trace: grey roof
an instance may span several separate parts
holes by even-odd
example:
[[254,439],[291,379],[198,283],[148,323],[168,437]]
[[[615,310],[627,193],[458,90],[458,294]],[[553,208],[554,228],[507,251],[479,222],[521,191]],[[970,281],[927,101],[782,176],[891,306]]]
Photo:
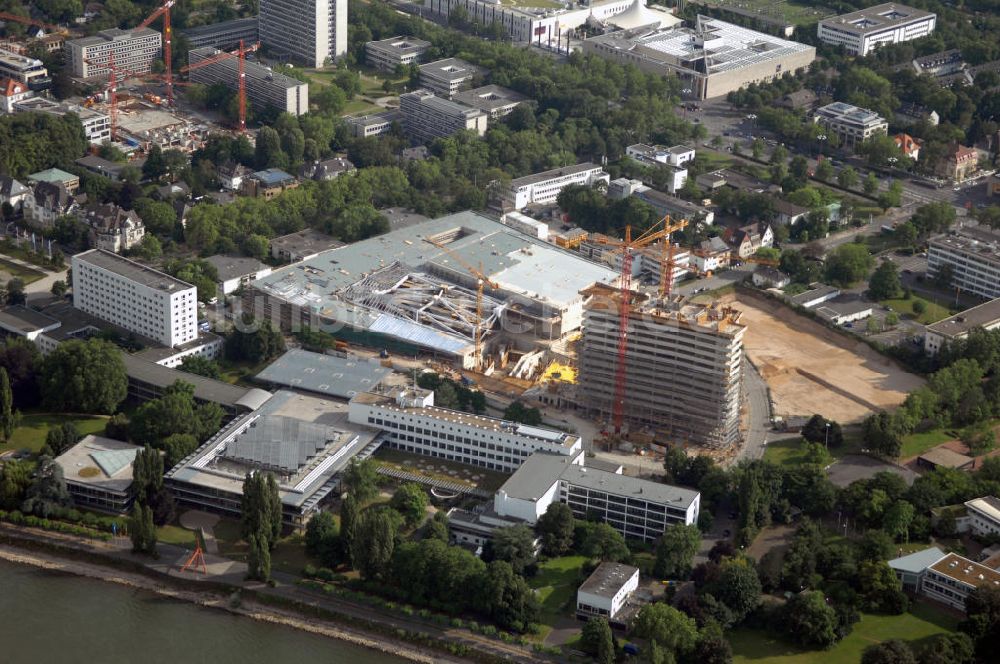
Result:
[[288,473],[296,472],[305,465],[326,447],[329,442],[336,439],[337,432],[324,425],[310,423],[287,417],[270,415],[258,418],[237,438],[228,444],[222,453],[224,457],[251,464],[259,468],[282,471]]
[[825,284],[814,285],[816,287],[789,298],[792,303],[802,305],[802,303],[811,301],[817,298],[834,293],[839,293],[839,289],[833,286]]
[[361,392],[369,391],[381,383],[391,370],[382,366],[375,360],[367,360],[351,356],[342,357],[311,352],[299,349],[291,349],[268,366],[255,377],[260,381],[300,389],[340,398],[350,398]]
[[292,254],[312,254],[331,249],[344,246],[344,243],[318,230],[308,228],[297,232],[271,239],[270,244],[272,250],[276,248]]
[[932,331],[945,337],[952,338],[960,337],[968,333],[971,329],[996,324],[1000,319],[1000,297],[976,306],[957,314],[927,326],[927,331]]
[[620,563],[602,562],[579,588],[579,591],[593,595],[612,599],[626,582],[639,572],[638,568]]
[[533,502],[539,500],[559,479],[567,468],[574,464],[583,452],[579,452],[571,456],[561,455],[537,451],[528,457],[502,486],[500,490],[509,497]]
[[448,58],[425,64],[419,67],[421,76],[429,76],[433,78],[442,79],[450,81],[460,81],[470,77],[474,76],[483,71],[482,69],[465,61],[458,58]]
[[195,388],[194,397],[202,401],[216,403],[233,408],[241,407],[251,411],[259,409],[272,395],[268,392],[257,388],[246,388],[209,378],[169,368],[123,352],[122,356],[125,364],[126,372],[130,379],[164,389],[179,380],[192,384]]
[[87,435],[55,459],[56,463],[62,468],[67,483],[82,485],[118,493],[125,493],[133,482],[132,465],[136,455],[141,448],[122,441],[91,435]]
[[117,176],[128,164],[111,161],[92,154],[90,154],[76,160],[75,163],[87,169],[103,175],[105,174]]
[[249,17],[198,26],[191,28],[187,28],[179,32],[190,39],[212,35],[228,31],[238,31],[243,29],[250,30],[257,27],[258,21],[258,17]]
[[28,308],[22,305],[16,305],[0,309],[0,328],[16,334],[23,335],[56,328],[60,325],[60,321],[40,312]]
[[871,311],[873,304],[853,295],[840,295],[819,305],[815,310],[816,314],[828,320],[833,320],[842,316],[858,314],[867,311]]
[[893,559],[888,561],[888,565],[895,570],[909,573],[920,574],[929,567],[944,558],[946,554],[937,547],[931,547],[926,549]]
[[427,50],[432,45],[430,42],[410,36],[397,36],[391,38],[367,42],[364,46],[380,50],[393,51],[403,54],[407,54]]
[[456,101],[481,110],[487,111],[530,100],[530,98],[515,91],[496,85],[486,85],[481,87],[456,93],[453,98]]
[[857,125],[864,126],[883,123],[887,120],[877,113],[868,109],[861,108],[844,102],[834,102],[825,106],[816,109],[815,114],[820,117],[841,122]]
[[699,498],[699,492],[692,490],[652,481],[580,466],[571,466],[566,468],[560,479],[570,484],[615,495],[662,504],[678,509],[685,510]]
[[520,187],[545,181],[562,176],[575,174],[596,169],[601,169],[601,166],[590,162],[584,162],[579,164],[557,168],[511,180],[510,189],[516,189]]
[[934,13],[900,4],[890,3],[885,3],[823,20],[819,23],[844,31],[861,35],[893,29],[899,29],[908,24],[935,15]]
[[29,190],[27,187],[8,175],[0,175],[0,195],[10,198],[26,194]]
[[111,252],[99,249],[93,249],[73,256],[74,260],[79,260],[114,273],[150,288],[168,293],[194,288],[195,287],[172,276],[123,257]]
[[267,267],[257,259],[251,257],[229,256],[217,254],[203,259],[216,268],[219,283],[221,282],[256,274]]

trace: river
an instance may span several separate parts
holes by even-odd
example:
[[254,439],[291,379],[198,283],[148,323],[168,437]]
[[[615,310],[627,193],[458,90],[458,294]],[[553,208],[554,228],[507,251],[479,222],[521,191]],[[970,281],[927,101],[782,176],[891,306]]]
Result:
[[246,664],[277,662],[292,664],[400,664],[401,659],[331,639],[281,626],[269,624],[114,584],[23,566],[0,560],[0,661],[4,664],[201,664]]

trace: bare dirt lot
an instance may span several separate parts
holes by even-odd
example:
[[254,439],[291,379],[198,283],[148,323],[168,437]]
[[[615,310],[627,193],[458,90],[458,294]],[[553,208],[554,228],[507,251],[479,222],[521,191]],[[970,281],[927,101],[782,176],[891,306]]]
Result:
[[783,416],[819,414],[842,423],[856,422],[876,410],[897,406],[904,400],[907,393],[924,383],[922,379],[905,371],[864,344],[838,334],[778,303],[746,295],[730,296],[735,307],[743,312],[742,320],[748,327],[744,340],[745,349],[770,388],[774,414]]

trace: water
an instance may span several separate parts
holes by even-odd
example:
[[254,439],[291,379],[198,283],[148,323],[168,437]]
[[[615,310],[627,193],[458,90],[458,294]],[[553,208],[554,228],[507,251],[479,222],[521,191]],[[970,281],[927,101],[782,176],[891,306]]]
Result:
[[245,664],[281,662],[292,664],[400,664],[403,660],[371,650],[289,628],[268,624],[114,584],[12,564],[0,559],[0,663],[5,664],[162,664]]

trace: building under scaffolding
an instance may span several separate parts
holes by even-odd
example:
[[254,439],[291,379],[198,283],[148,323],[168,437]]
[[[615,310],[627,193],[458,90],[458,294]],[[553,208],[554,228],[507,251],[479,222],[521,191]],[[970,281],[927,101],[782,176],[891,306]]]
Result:
[[[678,301],[664,302],[635,293],[630,313],[625,355],[626,369],[624,416],[631,430],[648,428],[670,441],[691,443],[721,448],[738,442],[742,383],[744,325],[740,323],[740,313],[727,307],[695,305]],[[583,333],[578,352],[579,362],[578,391],[580,403],[603,417],[611,417],[615,393],[620,323],[620,290],[598,285],[586,290]]]

